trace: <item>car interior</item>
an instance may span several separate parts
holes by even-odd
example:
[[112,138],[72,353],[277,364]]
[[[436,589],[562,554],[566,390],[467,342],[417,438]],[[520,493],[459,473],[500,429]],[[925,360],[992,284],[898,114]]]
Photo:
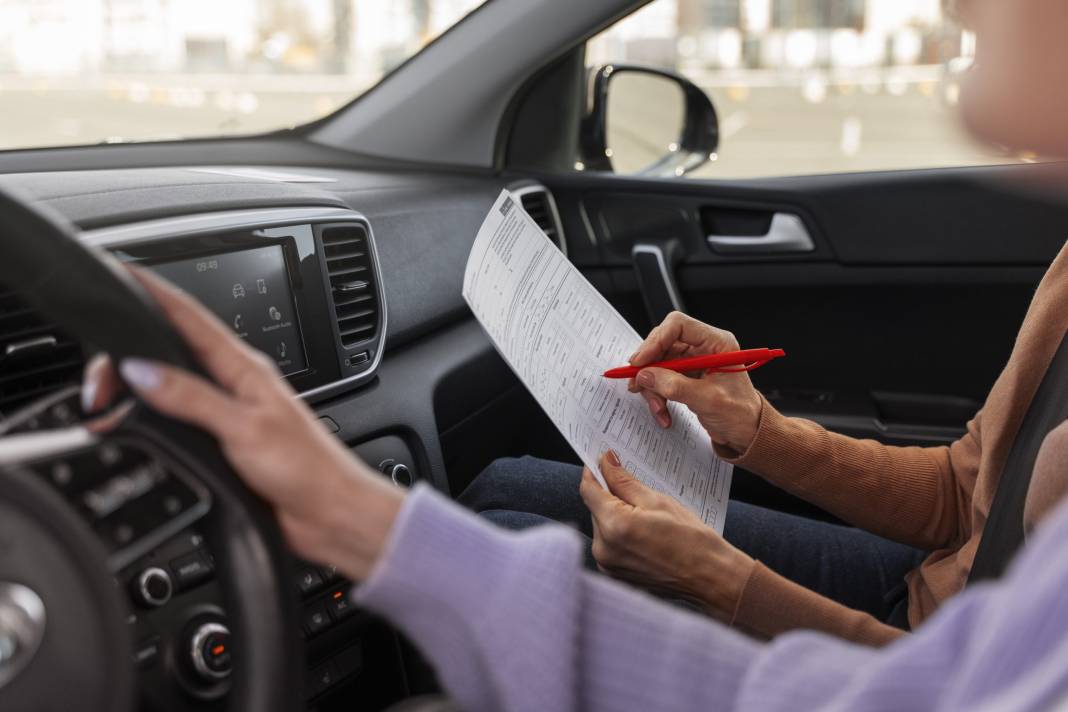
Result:
[[[336,571],[289,556],[266,508],[242,486],[211,439],[137,405],[106,429],[86,429],[78,390],[86,360],[96,352],[150,357],[197,369],[185,346],[116,263],[140,264],[179,284],[270,357],[328,430],[400,488],[423,483],[456,497],[496,457],[530,455],[578,463],[577,457],[496,351],[460,296],[467,254],[486,212],[501,189],[510,189],[545,232],[641,335],[675,309],[734,332],[744,346],[784,347],[790,356],[752,376],[776,408],[846,434],[901,445],[946,445],[961,435],[1005,362],[1035,286],[1063,243],[1068,207],[1031,188],[1057,166],[1041,163],[743,178],[680,178],[730,146],[708,93],[671,71],[590,63],[585,41],[646,4],[637,0],[489,0],[350,104],[311,124],[249,136],[0,151],[0,482],[0,643],[0,709],[379,710],[439,689],[432,668],[396,629],[353,605]],[[613,82],[630,74],[671,84],[683,97],[677,145],[640,172],[614,172],[608,130]],[[830,516],[736,468],[732,497],[820,519]]]

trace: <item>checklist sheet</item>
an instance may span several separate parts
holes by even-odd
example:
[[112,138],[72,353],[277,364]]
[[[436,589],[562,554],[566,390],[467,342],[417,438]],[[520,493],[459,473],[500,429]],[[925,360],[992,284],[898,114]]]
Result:
[[672,427],[665,430],[657,425],[640,395],[629,393],[625,380],[606,380],[601,374],[609,368],[624,364],[641,343],[641,338],[542,231],[507,190],[501,193],[480,228],[467,262],[462,295],[500,353],[587,466],[600,478],[597,461],[606,449],[614,449],[627,469],[651,488],[674,497],[718,531],[722,533],[733,467],[715,456],[708,436],[689,409],[671,402]]

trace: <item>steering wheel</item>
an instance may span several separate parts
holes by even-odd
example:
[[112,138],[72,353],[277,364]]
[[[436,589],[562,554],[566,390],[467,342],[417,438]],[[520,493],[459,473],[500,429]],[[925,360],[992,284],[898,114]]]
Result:
[[[0,440],[0,710],[130,710],[137,698],[126,591],[115,583],[118,572],[194,523],[214,563],[230,634],[225,646],[208,642],[217,654],[225,651],[228,676],[209,688],[233,711],[291,712],[302,707],[304,656],[288,554],[271,512],[236,476],[212,437],[134,403],[106,433],[91,433],[83,428],[33,433]],[[57,212],[0,190],[0,281],[67,333],[119,360],[126,357],[148,358],[200,372],[189,350],[145,292],[110,254],[86,247],[78,240],[78,230]],[[163,651],[168,665],[179,667],[184,650]]]

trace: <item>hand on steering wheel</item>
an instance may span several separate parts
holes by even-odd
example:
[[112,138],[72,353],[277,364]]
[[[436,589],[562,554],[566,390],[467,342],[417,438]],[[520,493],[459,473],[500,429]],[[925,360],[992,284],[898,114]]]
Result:
[[[248,486],[273,507],[284,535],[295,552],[308,560],[336,567],[355,581],[366,577],[382,549],[404,494],[364,464],[318,423],[315,416],[280,375],[273,362],[241,341],[194,299],[147,271],[132,269],[133,274],[158,303],[168,320],[189,345],[194,355],[215,383],[175,367],[138,359],[125,359],[117,365],[122,378],[147,404],[164,415],[193,424],[214,436],[231,465]],[[107,357],[96,357],[87,368],[83,396],[85,410],[93,411],[110,402],[120,388],[120,380]]]

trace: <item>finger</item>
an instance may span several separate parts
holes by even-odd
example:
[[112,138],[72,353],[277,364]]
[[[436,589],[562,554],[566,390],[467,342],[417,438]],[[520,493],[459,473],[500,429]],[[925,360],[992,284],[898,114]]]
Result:
[[698,410],[705,399],[704,387],[705,381],[666,369],[658,368],[645,368],[637,375],[637,382],[642,388],[655,394],[668,401],[678,402]]
[[642,390],[641,395],[648,405],[650,411],[657,423],[663,428],[669,428],[671,424],[671,416],[664,399],[652,391]]
[[90,360],[85,369],[81,393],[81,400],[82,410],[87,414],[96,412],[111,403],[121,387],[121,382],[114,370],[111,362],[106,354],[97,354]]
[[580,495],[595,520],[601,517],[608,516],[618,505],[619,500],[600,483],[589,468],[584,468],[582,480],[580,487]]
[[655,493],[624,468],[617,455],[612,449],[603,454],[599,463],[601,472],[610,492],[624,502],[633,506],[642,507],[647,507],[653,504],[652,500]]
[[262,369],[263,363],[252,349],[239,339],[210,312],[192,297],[151,272],[134,267],[130,269],[134,276],[156,300],[168,319],[191,348],[199,361],[219,384],[230,390],[234,390],[248,371]]
[[641,366],[661,359],[670,354],[672,349],[678,342],[693,347],[697,347],[708,354],[730,349],[730,334],[679,312],[671,312],[660,325],[653,329],[635,354],[631,364]]
[[234,428],[241,422],[241,411],[237,402],[213,384],[201,378],[180,369],[149,361],[130,358],[119,363],[119,370],[122,377],[148,405],[162,414],[197,426],[224,440],[234,432]]

